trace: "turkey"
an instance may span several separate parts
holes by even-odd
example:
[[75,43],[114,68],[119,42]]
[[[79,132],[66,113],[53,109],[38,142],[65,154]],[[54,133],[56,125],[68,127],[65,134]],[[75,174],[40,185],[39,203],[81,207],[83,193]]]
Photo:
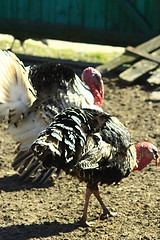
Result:
[[78,77],[70,67],[57,63],[56,64],[51,62],[32,66],[26,68],[16,55],[10,51],[0,50],[0,117],[4,116],[8,118],[8,130],[18,144],[20,143],[19,151],[27,151],[30,147],[31,143],[37,138],[39,132],[46,128],[53,119],[55,115],[67,107],[74,105],[81,108],[82,107],[101,108],[103,96],[104,95],[103,82],[100,73],[95,69],[91,67],[85,69],[82,74],[82,80]]
[[53,175],[57,177],[62,169],[67,174],[76,177],[87,184],[84,212],[80,222],[81,226],[88,226],[87,219],[87,211],[89,200],[92,193],[95,196],[99,202],[103,210],[102,219],[113,214],[107,209],[100,196],[98,188],[98,184],[116,184],[123,178],[127,177],[132,171],[141,170],[149,164],[152,160],[156,160],[156,165],[158,166],[159,157],[158,150],[153,144],[146,142],[138,143],[135,147],[130,141],[130,134],[122,123],[115,117],[111,116],[107,113],[92,109],[80,109],[71,107],[67,109],[60,114],[56,115],[52,123],[45,130],[41,132],[36,140],[32,144],[30,149],[26,155],[16,159],[14,166],[18,171],[22,180],[26,180],[34,175],[33,181],[43,184]]
[[[24,44],[27,39],[29,39],[28,35],[26,36],[22,36],[22,34],[18,35],[20,34],[14,34],[13,37],[13,41],[10,48],[12,50],[14,46],[16,39],[19,40],[20,44],[20,45],[22,48],[25,53],[25,51]],[[48,46],[48,43],[46,39],[35,38],[31,38],[36,41],[41,41],[41,43],[47,46]]]

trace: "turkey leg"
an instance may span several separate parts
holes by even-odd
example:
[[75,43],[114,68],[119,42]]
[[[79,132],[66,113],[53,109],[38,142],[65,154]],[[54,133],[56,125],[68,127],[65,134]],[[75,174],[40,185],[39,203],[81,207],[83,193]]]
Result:
[[83,215],[80,221],[80,225],[84,227],[90,226],[89,225],[86,220],[87,220],[87,211],[90,197],[92,193],[92,191],[87,187],[86,189],[85,202],[84,208]]
[[97,199],[101,206],[103,210],[103,214],[102,214],[100,219],[103,219],[101,220],[108,218],[108,217],[117,215],[117,213],[116,212],[112,212],[108,210],[103,202],[101,197],[100,196],[99,189],[95,189],[97,190],[93,190],[92,192]]

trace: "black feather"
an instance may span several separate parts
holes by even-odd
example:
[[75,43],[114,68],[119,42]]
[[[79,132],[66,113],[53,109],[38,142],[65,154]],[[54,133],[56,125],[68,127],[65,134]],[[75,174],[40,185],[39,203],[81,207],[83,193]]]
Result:
[[[90,109],[85,109],[69,108],[60,114],[56,115],[53,121],[48,128],[40,133],[36,141],[32,144],[31,149],[37,159],[33,161],[41,161],[43,168],[36,180],[37,181],[46,182],[48,177],[50,177],[50,169],[56,168],[58,172],[62,169],[68,174],[78,177],[80,181],[85,181],[88,185],[96,188],[98,183],[102,184],[104,183],[108,184],[117,183],[124,177],[128,175],[131,170],[131,163],[135,161],[135,156],[130,149],[130,136],[127,130],[122,123],[121,123],[115,118],[106,113]],[[36,170],[34,171],[30,163],[28,169],[25,165],[25,171],[22,175],[24,179],[33,174],[36,174]]]
[[73,82],[74,78],[75,78],[75,74],[73,70],[70,67],[59,63],[48,62],[46,63],[41,64],[37,65],[34,65],[30,68],[29,73],[29,77],[31,80],[34,87],[37,91],[38,95],[44,89],[50,88],[51,84],[57,84],[57,89],[60,88],[65,88],[67,87],[69,83]]

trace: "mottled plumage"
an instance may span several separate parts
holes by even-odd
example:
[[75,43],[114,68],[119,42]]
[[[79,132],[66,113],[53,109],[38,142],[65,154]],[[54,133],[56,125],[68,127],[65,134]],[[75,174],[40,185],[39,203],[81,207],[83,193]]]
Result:
[[[94,85],[94,78],[96,78],[97,73],[92,78],[92,72],[97,71],[92,68],[84,79],[84,82],[77,76],[71,68],[62,64],[50,62],[25,68],[24,64],[18,59],[13,52],[0,50],[0,103],[0,116],[6,116],[9,121],[9,132],[20,146],[20,150],[24,151],[28,150],[31,144],[37,137],[39,132],[46,128],[53,119],[56,114],[61,112],[64,109],[70,106],[76,106],[82,108],[84,107],[99,108],[99,101],[98,106],[94,98],[94,94],[95,90],[91,91],[90,86]],[[90,85],[85,85],[86,78]],[[102,78],[98,76],[100,82]]]
[[[102,113],[98,111],[87,109],[82,110],[76,108],[68,109],[61,114],[56,116],[54,120],[46,130],[42,131],[36,141],[32,144],[31,148],[36,157],[34,161],[37,161],[37,156],[42,162],[42,164],[47,170],[52,166],[57,168],[58,172],[61,168],[67,173],[78,176],[79,179],[88,183],[91,181],[91,183],[106,182],[110,184],[114,182],[118,182],[121,178],[128,174],[134,168],[136,160],[135,154],[134,153],[136,148],[130,147],[130,135],[124,126],[119,122],[117,118],[113,117],[106,113]],[[119,173],[112,176],[112,178],[104,180],[105,171],[113,172],[111,171]],[[53,156],[48,158],[48,155]],[[98,174],[100,178],[97,178]],[[134,150],[132,154],[132,150]]]
[[[48,62],[50,63],[43,63],[38,65],[34,65],[30,67],[28,73],[29,73],[29,77],[31,80],[34,87],[37,91],[37,95],[41,94],[42,93],[46,94],[46,90],[47,88],[49,92],[50,91],[52,90],[51,94],[56,93],[57,89],[64,89],[65,92],[67,88],[67,87],[74,84],[75,77],[75,73],[69,66],[58,63]],[[55,85],[56,87],[52,89],[51,85]]]
[[[87,210],[90,195],[93,193],[100,203],[106,216],[111,215],[111,214],[105,206],[100,197],[98,189],[98,183],[109,185],[113,183],[117,184],[122,178],[126,177],[141,163],[137,161],[137,155],[143,156],[143,149],[145,146],[145,153],[150,154],[146,164],[143,164],[143,169],[153,159],[157,160],[159,157],[157,148],[154,145],[147,143],[140,144],[140,152],[137,153],[135,146],[130,143],[130,135],[125,127],[117,118],[113,117],[106,113],[90,109],[69,108],[57,115],[47,129],[41,132],[38,137],[33,143],[27,155],[17,158],[13,165],[14,168],[19,171],[22,180],[27,180],[30,176],[35,178],[32,180],[41,183],[45,183],[53,174],[58,176],[61,170],[62,170],[69,174],[78,178],[79,180],[87,183],[86,198],[84,213],[81,222],[82,226],[86,226]],[[143,157],[147,159],[146,155]]]

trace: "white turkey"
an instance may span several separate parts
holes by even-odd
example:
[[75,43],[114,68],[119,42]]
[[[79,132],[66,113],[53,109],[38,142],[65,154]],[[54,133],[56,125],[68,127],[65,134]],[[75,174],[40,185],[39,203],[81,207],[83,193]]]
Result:
[[98,184],[116,184],[123,178],[128,176],[132,171],[141,170],[147,166],[153,159],[158,167],[159,155],[158,150],[153,144],[146,142],[138,143],[135,147],[130,141],[130,134],[122,123],[116,118],[106,113],[91,109],[68,108],[63,113],[56,115],[50,126],[40,133],[38,137],[33,143],[27,154],[17,158],[13,165],[15,169],[17,169],[22,179],[25,180],[33,176],[33,181],[43,184],[53,175],[58,176],[60,171],[62,170],[67,174],[77,177],[79,180],[87,183],[86,196],[84,210],[80,223],[83,226],[88,226],[87,219],[87,211],[89,200],[92,193],[95,196],[99,202],[103,210],[103,219],[113,214],[107,209],[100,196],[98,188]]

